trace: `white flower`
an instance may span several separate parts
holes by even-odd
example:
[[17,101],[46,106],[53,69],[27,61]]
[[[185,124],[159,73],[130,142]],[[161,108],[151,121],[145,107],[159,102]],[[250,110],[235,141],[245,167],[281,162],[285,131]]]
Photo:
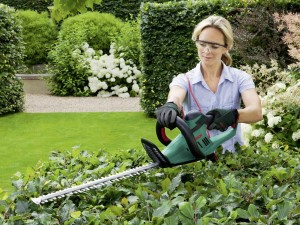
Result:
[[101,91],[96,95],[99,97],[103,97],[104,98],[113,96],[112,95],[110,92],[102,90],[103,91]]
[[266,143],[270,143],[271,139],[272,141],[273,135],[270,133],[268,133],[266,134],[264,139]]
[[268,120],[269,119],[274,117],[273,113],[272,112],[268,112],[267,115]]
[[261,147],[263,145],[261,141],[258,141],[256,144],[257,147]]
[[280,116],[274,116],[276,117],[272,117],[268,118],[268,125],[271,129],[272,128],[280,122],[282,121]]
[[89,44],[85,42],[84,42],[82,46],[82,50],[85,51],[89,48]]
[[86,51],[86,55],[89,57],[91,57],[95,55],[95,52],[93,48],[88,48]]
[[281,82],[278,82],[274,85],[276,86],[278,90],[282,90],[286,89],[286,85],[285,84]]
[[269,91],[268,90],[267,97],[271,97],[275,96],[275,92]]
[[278,142],[274,142],[272,145],[273,150],[274,149],[278,149],[280,146]]
[[262,131],[261,129],[256,129],[251,132],[251,136],[256,137],[257,137],[261,136],[263,132]]
[[296,141],[300,139],[300,129],[299,129],[295,132],[293,132],[292,137],[293,140]]
[[129,93],[122,93],[117,95],[119,96],[117,97],[125,98],[129,98],[130,97]]
[[132,77],[128,77],[126,80],[127,83],[132,83]]
[[138,93],[139,92],[139,88],[138,83],[137,85],[136,83],[132,85],[132,90]]

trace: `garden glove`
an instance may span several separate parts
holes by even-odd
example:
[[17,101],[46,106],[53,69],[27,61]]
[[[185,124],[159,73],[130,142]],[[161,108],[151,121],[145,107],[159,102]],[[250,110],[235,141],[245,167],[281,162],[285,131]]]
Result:
[[237,125],[237,123],[239,115],[237,109],[229,109],[231,110],[223,109],[215,109],[210,111],[205,115],[212,115],[213,117],[213,122],[207,127],[209,130],[216,129],[222,131],[228,130],[226,129],[230,126],[232,126],[234,129]]
[[173,129],[176,127],[176,119],[179,114],[179,111],[177,105],[173,102],[167,102],[162,106],[158,108],[156,113],[157,119],[158,122],[161,126],[166,127],[172,130]]

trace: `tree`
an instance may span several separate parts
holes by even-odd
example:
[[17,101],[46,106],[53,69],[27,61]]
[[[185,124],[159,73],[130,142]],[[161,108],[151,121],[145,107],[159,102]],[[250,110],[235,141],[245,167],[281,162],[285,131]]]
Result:
[[71,15],[77,14],[79,13],[83,13],[87,12],[88,8],[93,9],[94,4],[101,4],[102,0],[54,0],[54,4],[52,7],[48,7],[50,8],[52,18],[57,21],[60,21]]

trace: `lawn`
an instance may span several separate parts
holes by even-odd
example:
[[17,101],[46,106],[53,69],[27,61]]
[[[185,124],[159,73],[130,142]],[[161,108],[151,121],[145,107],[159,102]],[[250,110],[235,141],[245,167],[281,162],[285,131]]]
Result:
[[152,118],[148,118],[143,112],[119,112],[117,113],[20,113],[0,117],[0,135],[1,139],[0,152],[0,157],[1,161],[0,168],[0,188],[10,191],[12,190],[10,179],[12,175],[19,171],[23,173],[29,168],[33,166],[40,160],[47,160],[51,151],[62,151],[69,150],[74,146],[79,146],[83,150],[93,151],[104,150],[112,154],[116,152],[133,148],[142,150],[142,146],[140,140],[142,138],[149,140],[158,145],[159,148],[163,148],[156,137],[155,128],[156,120]]

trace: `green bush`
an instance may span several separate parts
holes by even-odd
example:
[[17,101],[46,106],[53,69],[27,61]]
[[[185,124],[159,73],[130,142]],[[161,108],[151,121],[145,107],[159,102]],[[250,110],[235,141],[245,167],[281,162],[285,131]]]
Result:
[[22,83],[15,75],[15,69],[22,64],[23,54],[24,48],[21,35],[21,27],[18,21],[14,16],[15,11],[11,8],[5,5],[0,4],[0,115],[10,113],[22,111],[24,103],[23,95],[24,96]]
[[81,41],[82,37],[80,33],[77,34],[69,38],[68,40],[62,39],[61,35],[58,36],[58,42],[54,47],[49,53],[49,65],[50,63],[49,72],[51,75],[49,79],[48,78],[49,89],[52,94],[60,96],[89,96],[89,91],[85,91],[84,87],[88,85],[88,76],[90,75],[88,62],[84,61],[79,61],[77,57],[75,57],[73,53],[76,49],[81,47],[81,45],[74,45],[74,43],[78,43]]
[[116,36],[115,40],[114,41],[116,45],[117,52],[116,50],[116,56],[119,56],[128,59],[132,60],[139,69],[141,49],[140,42],[140,37],[139,22],[134,20],[129,21],[125,22],[121,29],[120,34]]
[[161,3],[171,1],[169,0],[125,0],[127,1],[121,0],[102,0],[101,4],[99,5],[94,5],[94,10],[97,11],[105,13],[110,13],[123,20],[124,21],[134,19],[138,17],[140,10],[140,5],[145,2],[156,2]]
[[61,26],[60,31],[61,38],[64,40],[68,40],[73,36],[78,34],[79,31],[81,34],[81,39],[78,38],[79,43],[74,43],[74,45],[83,44],[81,43],[86,42],[95,50],[101,50],[105,53],[109,52],[111,42],[120,32],[123,25],[122,21],[111,14],[95,12],[88,12],[86,13],[67,18],[68,19],[64,20]]
[[50,78],[50,90],[52,94],[63,96],[89,96],[89,91],[85,88],[88,84],[88,77],[90,74],[90,68],[88,62],[84,60],[79,60],[74,53],[77,49],[81,48],[83,43],[87,43],[96,51],[101,50],[104,52],[109,53],[110,45],[116,36],[120,33],[123,22],[112,15],[103,13],[103,14],[96,12],[89,12],[84,14],[68,18],[62,23],[58,38],[58,42],[50,52],[49,55],[50,72],[52,75]]
[[29,65],[42,64],[47,64],[47,59],[49,50],[56,40],[58,33],[57,27],[56,26],[49,17],[48,12],[39,13],[35,11],[29,10],[20,10],[16,12],[16,17],[21,20],[21,24],[23,28],[22,36],[25,43],[25,57],[24,61],[27,66]]

